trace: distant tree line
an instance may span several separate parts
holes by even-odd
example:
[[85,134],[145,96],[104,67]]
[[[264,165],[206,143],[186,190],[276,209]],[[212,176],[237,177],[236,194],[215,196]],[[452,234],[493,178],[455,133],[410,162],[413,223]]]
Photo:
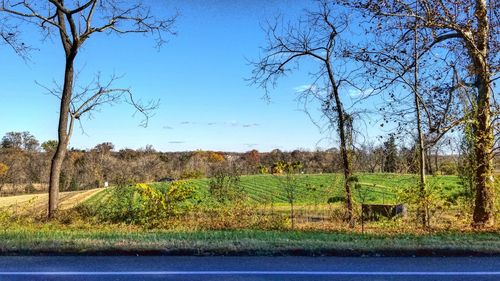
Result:
[[[340,150],[334,149],[309,151],[303,150],[283,151],[276,149],[269,152],[260,152],[256,150],[240,153],[236,152],[204,151],[200,150],[181,152],[158,152],[150,145],[140,149],[124,149],[116,150],[112,143],[106,142],[86,150],[71,148],[64,160],[60,181],[62,191],[76,190],[102,187],[107,180],[110,184],[147,182],[157,181],[168,176],[177,179],[199,178],[211,176],[223,167],[229,166],[241,175],[250,174],[283,173],[280,163],[301,163],[303,173],[338,173],[342,171]],[[50,169],[50,162],[57,145],[56,141],[51,140],[40,143],[30,132],[7,132],[1,141],[0,152],[0,192],[5,193],[16,193],[31,192],[47,188]],[[397,145],[394,137],[388,137],[386,141],[378,145],[363,145],[353,151],[353,170],[359,172],[413,173],[417,170],[415,149]],[[453,156],[438,155],[435,164],[429,165],[435,173],[448,174],[456,174],[458,169],[458,158]]]

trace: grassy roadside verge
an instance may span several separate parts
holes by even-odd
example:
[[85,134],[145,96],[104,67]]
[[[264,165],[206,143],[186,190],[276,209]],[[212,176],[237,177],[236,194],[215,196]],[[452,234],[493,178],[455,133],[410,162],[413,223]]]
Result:
[[367,255],[396,256],[425,256],[438,255],[442,256],[469,255],[500,255],[500,234],[491,232],[473,233],[449,233],[390,235],[359,234],[338,232],[305,232],[241,230],[184,232],[131,230],[122,232],[114,230],[64,229],[58,230],[50,229],[20,228],[0,231],[0,253],[4,255],[37,255],[41,254],[54,255],[62,254],[101,255],[128,254],[151,255],[324,255],[351,256]]

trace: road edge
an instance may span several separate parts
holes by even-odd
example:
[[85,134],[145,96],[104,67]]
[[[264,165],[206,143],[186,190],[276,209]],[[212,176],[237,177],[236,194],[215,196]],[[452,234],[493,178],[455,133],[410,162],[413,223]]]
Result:
[[407,249],[403,250],[399,249],[384,249],[380,250],[374,249],[369,250],[355,249],[326,249],[308,250],[304,249],[268,250],[239,250],[217,249],[150,249],[146,250],[130,249],[106,249],[92,250],[70,249],[50,250],[52,249],[36,249],[38,250],[24,249],[0,250],[0,256],[307,256],[358,257],[462,257],[471,256],[480,257],[500,256],[500,249],[496,250],[479,250],[457,249],[447,248],[449,249]]

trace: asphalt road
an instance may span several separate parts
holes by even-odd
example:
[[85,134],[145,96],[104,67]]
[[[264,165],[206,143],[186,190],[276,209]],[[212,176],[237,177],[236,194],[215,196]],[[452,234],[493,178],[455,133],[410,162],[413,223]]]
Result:
[[0,280],[215,280],[219,281],[224,280],[500,280],[500,257],[480,257],[432,258],[420,257],[416,258],[352,257],[208,257],[134,256],[99,257],[87,256],[48,256],[44,257],[16,256],[1,256],[0,261]]

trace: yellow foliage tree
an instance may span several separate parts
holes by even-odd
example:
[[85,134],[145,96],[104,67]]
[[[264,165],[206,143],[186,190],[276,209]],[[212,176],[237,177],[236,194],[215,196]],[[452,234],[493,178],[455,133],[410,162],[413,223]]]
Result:
[[5,176],[9,169],[9,168],[6,164],[2,163],[0,163],[0,177],[1,177]]
[[208,154],[208,158],[210,162],[212,162],[216,163],[225,161],[225,160],[224,156],[220,153],[215,152],[211,152]]

